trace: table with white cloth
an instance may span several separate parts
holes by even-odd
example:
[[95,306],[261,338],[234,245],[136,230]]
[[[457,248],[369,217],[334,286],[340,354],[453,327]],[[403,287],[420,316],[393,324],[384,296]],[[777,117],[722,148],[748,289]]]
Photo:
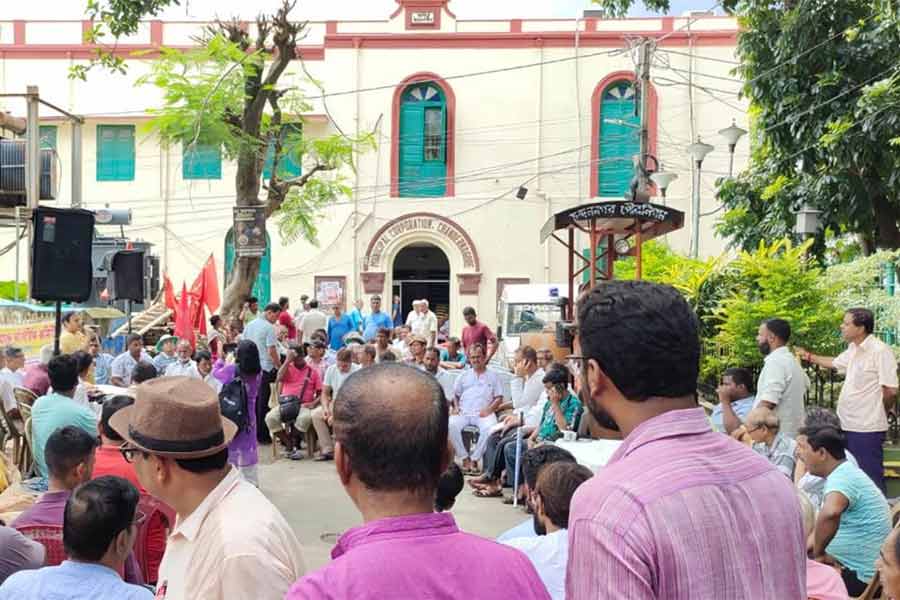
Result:
[[559,447],[569,451],[575,458],[578,463],[588,467],[595,473],[605,465],[620,446],[622,442],[621,440],[601,440],[583,439],[575,441],[568,441],[560,439],[554,443]]

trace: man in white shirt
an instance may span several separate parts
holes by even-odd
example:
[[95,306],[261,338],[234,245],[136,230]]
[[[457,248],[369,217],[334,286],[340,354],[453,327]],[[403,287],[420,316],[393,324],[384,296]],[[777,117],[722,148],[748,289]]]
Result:
[[396,340],[391,345],[391,346],[399,361],[405,360],[410,355],[409,347],[407,339],[410,334],[411,330],[408,325],[402,325],[395,328]]
[[300,337],[300,342],[307,342],[311,341],[313,335],[317,330],[322,329],[327,330],[328,319],[327,315],[318,309],[319,303],[314,299],[309,301],[309,309],[300,322],[298,334]]
[[153,363],[149,356],[143,349],[143,341],[140,334],[133,333],[128,336],[126,340],[126,351],[116,357],[111,366],[111,377],[110,384],[115,387],[126,388],[131,384],[134,367],[141,362],[145,362],[152,365]]
[[448,401],[453,396],[454,378],[448,371],[440,367],[440,352],[438,348],[434,347],[430,347],[426,349],[423,361],[423,366],[425,371],[434,376],[442,388]]
[[201,377],[198,371],[196,362],[192,358],[192,348],[190,342],[186,340],[180,340],[177,346],[177,357],[176,361],[168,366],[165,371],[164,376],[182,376],[200,379]]
[[532,497],[533,521],[537,537],[519,537],[502,542],[523,552],[531,561],[553,600],[565,600],[565,583],[568,554],[568,533],[569,509],[572,497],[579,486],[593,476],[592,471],[583,465],[565,462],[559,462],[546,465],[540,470]]
[[757,342],[761,353],[765,356],[763,368],[758,377],[755,407],[764,406],[776,412],[781,423],[781,432],[792,438],[796,436],[797,431],[802,424],[805,410],[804,399],[810,381],[798,361],[787,347],[791,332],[790,324],[783,319],[771,318],[760,324],[757,337]]
[[[449,422],[449,436],[454,447],[457,459],[461,459],[463,471],[474,472],[483,454],[491,429],[497,422],[495,412],[503,400],[503,388],[499,376],[494,372],[486,369],[485,350],[480,344],[473,344],[469,349],[469,362],[472,368],[464,370],[455,383]],[[479,427],[479,439],[474,449],[467,451],[462,438],[462,430],[470,424]]]
[[865,308],[853,308],[845,312],[841,326],[842,337],[848,342],[848,348],[836,357],[821,356],[797,347],[799,358],[825,368],[833,368],[846,375],[837,404],[837,412],[842,429],[846,434],[848,450],[857,458],[859,465],[880,489],[885,492],[883,447],[888,427],[887,414],[895,404],[898,388],[897,363],[891,348],[872,334],[874,330],[874,314]]
[[23,387],[24,375],[25,355],[21,348],[9,346],[4,351],[6,365],[0,372],[0,378],[8,382],[14,387]]
[[429,345],[435,345],[437,330],[437,319],[434,313],[429,310],[427,300],[413,300],[413,310],[408,316],[406,324],[410,327],[411,333],[425,338]]
[[334,456],[334,444],[330,429],[333,420],[332,409],[334,400],[343,384],[352,373],[359,370],[360,366],[352,362],[353,356],[353,351],[347,347],[337,351],[337,359],[335,364],[327,368],[323,385],[322,403],[312,411],[311,418],[320,444],[320,454],[314,461],[325,461],[332,460]]
[[438,320],[434,312],[430,310],[428,299],[421,299],[421,309],[424,315],[424,326],[422,326],[423,332],[419,334],[422,335],[429,341],[429,345],[433,346],[437,344]]
[[214,377],[212,372],[213,368],[212,358],[208,351],[202,350],[196,353],[197,370],[200,378],[212,388],[216,392],[217,396],[221,390],[222,384],[219,380]]

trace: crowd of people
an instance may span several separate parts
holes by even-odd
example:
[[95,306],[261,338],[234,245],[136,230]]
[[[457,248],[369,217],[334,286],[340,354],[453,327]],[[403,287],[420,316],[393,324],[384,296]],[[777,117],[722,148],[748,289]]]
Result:
[[[442,337],[427,302],[417,301],[407,320],[381,310],[381,298],[327,315],[310,299],[293,315],[287,298],[260,308],[252,297],[227,325],[215,315],[207,351],[168,335],[158,339],[152,359],[140,336],[129,336],[125,352],[114,358],[101,352],[98,337],[83,330],[79,315],[66,315],[65,353],[24,368],[21,350],[6,348],[0,386],[7,419],[22,418],[6,395],[17,387],[30,388],[39,396],[30,409],[34,475],[27,483],[44,494],[0,533],[0,599],[60,598],[261,599],[429,598],[710,599],[803,598],[837,600],[858,596],[879,577],[885,597],[900,597],[900,540],[885,493],[882,446],[897,390],[897,364],[890,348],[874,337],[874,316],[866,309],[847,310],[840,328],[849,348],[834,359],[794,346],[789,322],[774,317],[761,322],[756,340],[765,362],[757,377],[741,367],[725,370],[718,391],[719,403],[709,416],[697,402],[700,347],[697,317],[676,289],[644,282],[612,281],[585,292],[577,304],[577,332],[572,353],[561,363],[550,349],[519,346],[507,388],[489,363],[499,343],[470,307],[461,338]],[[259,489],[259,444],[278,443],[285,458],[298,460],[318,447],[317,461],[333,461],[336,475],[364,521],[341,535],[326,566],[308,571],[297,537],[280,512]],[[451,512],[467,478],[474,496],[523,502],[531,517],[493,541],[460,531]],[[805,405],[809,382],[800,361],[846,372],[836,412]],[[556,441],[580,436],[618,438],[618,448],[597,476]],[[35,527],[59,527],[67,560],[47,567],[46,550],[27,535]]]

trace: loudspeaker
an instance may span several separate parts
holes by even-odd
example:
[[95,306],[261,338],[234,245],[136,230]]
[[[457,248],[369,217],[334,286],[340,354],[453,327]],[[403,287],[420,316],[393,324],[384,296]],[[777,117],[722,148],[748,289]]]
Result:
[[46,207],[37,207],[33,213],[32,278],[31,298],[42,301],[84,302],[90,297],[92,286],[92,243],[94,227],[94,214],[88,211],[79,209],[61,209]]
[[126,250],[117,252],[112,259],[111,267],[114,282],[113,289],[113,298],[117,300],[125,299],[140,302],[144,302],[144,251]]

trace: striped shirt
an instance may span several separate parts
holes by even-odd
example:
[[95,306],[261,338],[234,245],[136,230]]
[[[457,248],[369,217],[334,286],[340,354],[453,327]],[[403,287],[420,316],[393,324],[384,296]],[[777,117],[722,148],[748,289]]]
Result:
[[701,408],[670,411],[640,424],[626,439],[597,477],[580,486],[572,501],[569,525],[569,557],[566,586],[568,600],[628,599],[709,600],[805,599],[806,556],[801,514],[791,483],[768,461],[728,437],[712,432]]

